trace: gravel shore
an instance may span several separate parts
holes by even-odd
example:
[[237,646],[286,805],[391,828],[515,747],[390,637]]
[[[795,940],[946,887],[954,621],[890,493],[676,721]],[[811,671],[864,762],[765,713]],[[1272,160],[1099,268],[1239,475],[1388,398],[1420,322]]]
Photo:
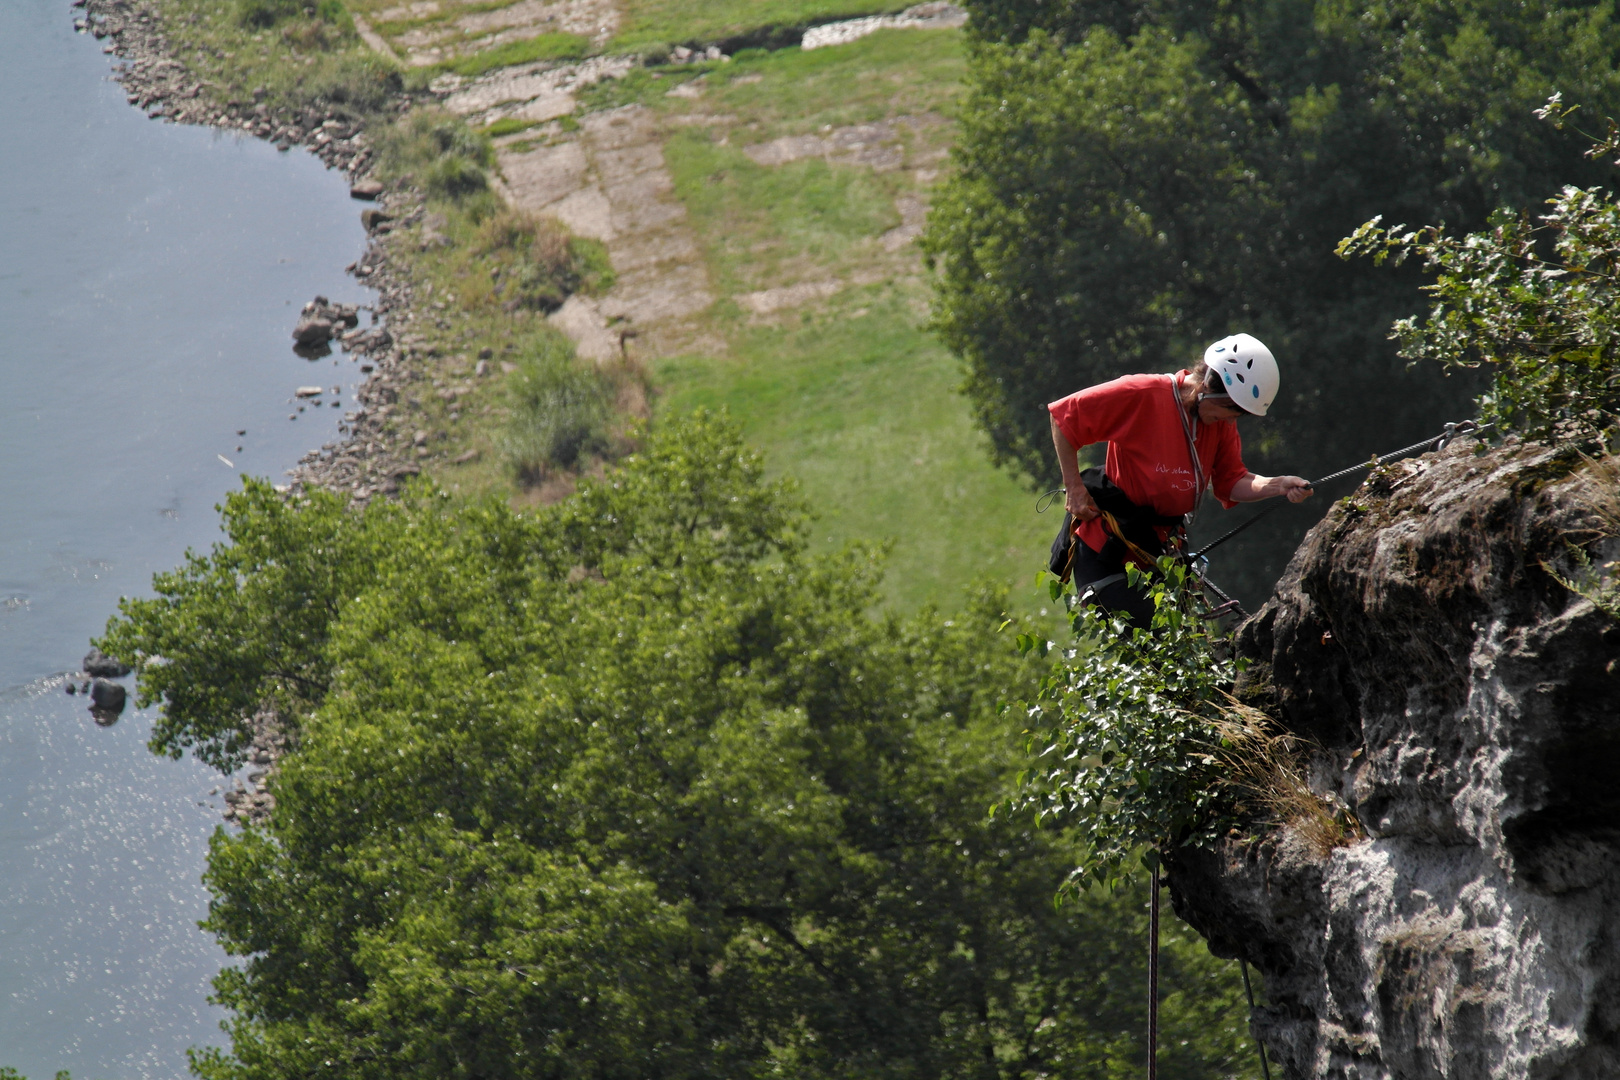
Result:
[[[370,327],[358,327],[334,337],[333,345],[355,355],[366,378],[357,392],[358,407],[344,415],[342,438],[307,453],[279,487],[291,493],[318,488],[348,495],[357,505],[397,492],[403,483],[420,472],[419,453],[403,423],[390,423],[413,376],[406,362],[416,351],[411,333],[413,288],[393,254],[403,238],[398,231],[422,220],[423,208],[419,192],[388,190],[370,178],[374,157],[364,125],[334,112],[275,110],[262,91],[227,98],[224,89],[198,76],[177,56],[154,5],[126,0],[76,0],[75,28],[100,40],[104,52],[115,59],[112,73],[132,104],[153,120],[203,125],[265,139],[284,151],[301,146],[346,175],[360,207],[376,211],[365,218],[371,240],[364,255],[347,270],[377,293]],[[245,824],[263,820],[275,806],[268,782],[290,741],[275,713],[262,709],[249,723],[252,740],[248,768],[225,789],[225,819]],[[393,106],[398,113],[410,109],[414,99],[402,93]]]

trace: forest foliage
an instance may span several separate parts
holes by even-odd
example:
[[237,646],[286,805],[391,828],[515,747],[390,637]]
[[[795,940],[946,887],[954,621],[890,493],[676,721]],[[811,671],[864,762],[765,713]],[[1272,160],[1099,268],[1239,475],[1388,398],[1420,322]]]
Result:
[[[924,245],[940,277],[934,325],[966,363],[966,392],[998,458],[1043,484],[1056,477],[1043,403],[1120,374],[1187,367],[1209,341],[1234,330],[1252,331],[1274,349],[1283,367],[1282,393],[1267,419],[1244,427],[1246,457],[1257,470],[1318,476],[1465,418],[1479,382],[1465,371],[1449,382],[1439,366],[1410,367],[1387,337],[1390,324],[1422,305],[1416,266],[1393,272],[1333,257],[1338,241],[1369,219],[1444,223],[1455,234],[1484,228],[1496,209],[1528,207],[1569,183],[1588,188],[1610,180],[1603,166],[1583,157],[1584,140],[1539,122],[1534,111],[1554,92],[1611,115],[1620,104],[1620,48],[1613,3],[1282,2],[1260,5],[1172,0],[1129,5],[1105,0],[971,0],[973,53],[955,169],[937,197]],[[1300,511],[1290,532],[1271,528],[1233,543],[1225,563],[1251,597],[1268,588],[1310,516]]]
[[[1481,418],[1504,434],[1590,443],[1620,425],[1620,204],[1610,188],[1566,185],[1537,212],[1497,212],[1486,229],[1459,237],[1440,225],[1386,227],[1375,217],[1342,242],[1338,250],[1343,257],[1370,256],[1376,266],[1416,260],[1433,280],[1422,288],[1433,300],[1428,316],[1401,319],[1393,329],[1403,357],[1452,369],[1485,369],[1492,383],[1479,402]],[[1620,125],[1610,118],[1605,136],[1594,136],[1587,157],[1620,165]],[[1556,93],[1537,114],[1559,129],[1573,125],[1579,107],[1565,104]]]
[[[231,1048],[199,1054],[193,1066],[205,1078],[356,1077],[913,1077],[1126,1076],[1141,1068],[1145,1002],[1141,890],[1082,894],[1061,908],[1053,898],[1078,858],[1074,833],[986,812],[1013,791],[1022,718],[1000,704],[1033,691],[1037,666],[995,633],[998,599],[986,596],[957,617],[872,615],[879,562],[864,549],[808,557],[803,509],[786,483],[771,483],[728,423],[703,416],[653,433],[644,449],[567,500],[532,514],[448,499],[427,486],[355,513],[321,492],[288,499],[253,481],[225,505],[226,542],[158,580],[155,598],[127,602],[100,645],[136,663],[142,697],[164,703],[153,745],[229,765],[241,759],[243,716],[273,701],[295,739],[274,780],[275,810],[267,825],[215,834],[209,860],[210,930],[240,963],[219,975],[217,998],[229,1008]],[[1162,1076],[1228,1076],[1251,1060],[1233,972],[1186,935],[1168,941]]]

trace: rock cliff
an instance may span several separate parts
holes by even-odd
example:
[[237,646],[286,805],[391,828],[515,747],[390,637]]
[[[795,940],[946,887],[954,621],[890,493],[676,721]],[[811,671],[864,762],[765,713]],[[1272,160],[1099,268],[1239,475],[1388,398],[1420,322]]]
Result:
[[1245,958],[1265,975],[1266,1000],[1253,1019],[1257,1032],[1289,1078],[1620,1077],[1620,654],[1620,625],[1554,579],[1547,566],[1571,568],[1571,542],[1606,560],[1620,553],[1610,534],[1620,500],[1615,469],[1542,447],[1507,446],[1480,456],[1466,443],[1383,469],[1309,533],[1269,603],[1238,632],[1238,649],[1249,661],[1238,695],[1317,744],[1312,784],[1348,804],[1367,835],[1323,855],[1286,830],[1216,852],[1183,850],[1170,865],[1171,900],[1220,955]]

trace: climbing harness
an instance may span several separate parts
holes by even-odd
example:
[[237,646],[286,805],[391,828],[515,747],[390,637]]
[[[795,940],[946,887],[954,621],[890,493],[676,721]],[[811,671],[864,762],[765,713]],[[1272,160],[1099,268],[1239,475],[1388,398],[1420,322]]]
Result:
[[[1163,543],[1155,530],[1160,527],[1181,528],[1185,522],[1182,516],[1164,516],[1133,503],[1100,468],[1092,467],[1081,472],[1081,478],[1099,513],[1099,521],[1107,537],[1101,556],[1108,561],[1123,561],[1127,556],[1139,562],[1144,567],[1151,567],[1163,550]],[[1069,579],[1078,542],[1073,533],[1071,517],[1065,512],[1064,521],[1052,543],[1047,569],[1066,583]]]

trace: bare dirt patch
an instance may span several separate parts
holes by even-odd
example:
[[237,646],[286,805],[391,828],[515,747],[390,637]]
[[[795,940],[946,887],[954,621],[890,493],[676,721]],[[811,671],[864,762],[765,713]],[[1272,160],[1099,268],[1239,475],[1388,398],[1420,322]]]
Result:
[[634,60],[623,57],[598,57],[576,64],[539,63],[508,68],[476,80],[449,76],[435,82],[435,89],[448,94],[444,104],[449,110],[465,117],[472,123],[482,125],[504,118],[547,120],[575,111],[575,93],[604,79],[622,77],[635,66]]
[[803,282],[794,285],[758,291],[737,296],[736,300],[740,305],[758,315],[767,315],[783,309],[800,307],[807,303],[827,298],[839,292],[844,287],[842,282],[835,280]]
[[581,354],[601,362],[631,355],[631,341],[638,352],[661,352],[666,344],[692,336],[691,320],[712,305],[714,297],[707,270],[664,161],[662,135],[655,115],[643,106],[635,105],[586,115],[578,131],[543,146],[501,152],[499,160],[504,179],[503,194],[516,207],[557,218],[576,233],[604,242],[618,279],[612,289],[597,301],[578,300],[552,316],[554,323],[574,340]]

